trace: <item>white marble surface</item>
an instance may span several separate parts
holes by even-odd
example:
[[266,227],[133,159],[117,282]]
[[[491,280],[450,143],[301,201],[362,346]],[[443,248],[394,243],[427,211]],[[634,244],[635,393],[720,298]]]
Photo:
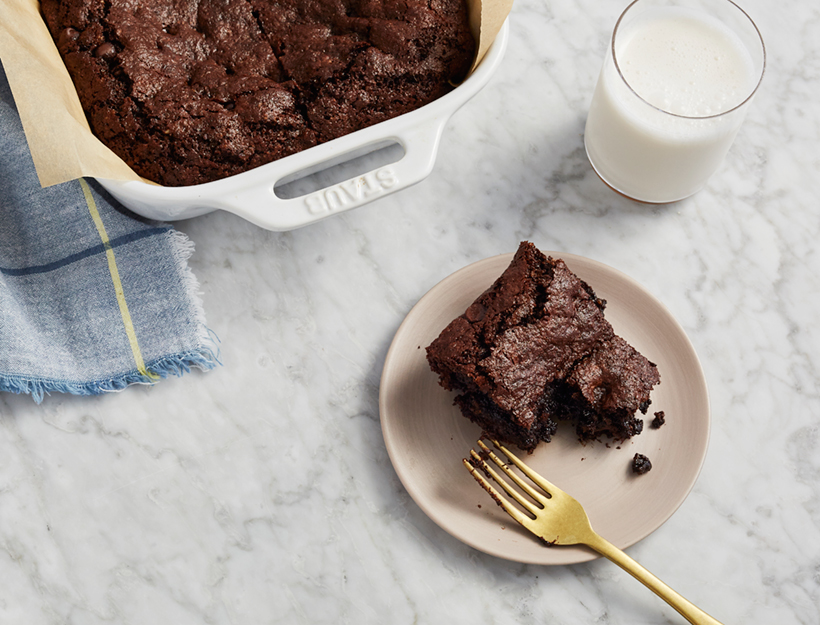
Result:
[[644,565],[726,624],[819,623],[820,617],[820,260],[816,251],[820,221],[820,5],[804,0],[743,0],[763,32],[769,55],[768,73],[735,146],[707,189],[687,201],[656,209],[615,196],[594,176],[583,152],[584,118],[610,32],[625,0],[518,0],[511,16],[511,43],[500,70],[484,90],[455,115],[446,129],[435,170],[421,185],[290,234],[267,232],[222,212],[178,224],[197,245],[191,264],[201,284],[209,326],[220,336],[222,368],[94,399],[52,395],[38,407],[27,397],[0,395],[0,622],[25,625],[340,623],[682,623],[681,617],[607,560],[562,567],[525,566],[485,556],[441,531],[409,498],[390,465],[379,426],[378,391],[381,369],[393,334],[409,309],[437,281],[474,260],[515,249],[519,240],[600,260],[634,277],[664,302],[686,329],[701,359],[710,389],[713,419],[709,452],[694,491],[666,524],[627,551]]

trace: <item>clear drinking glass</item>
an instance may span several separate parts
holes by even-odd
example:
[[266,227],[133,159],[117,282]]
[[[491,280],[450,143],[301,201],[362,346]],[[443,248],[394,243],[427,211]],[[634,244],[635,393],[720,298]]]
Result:
[[735,138],[764,73],[766,53],[761,35],[751,18],[731,0],[635,0],[625,10],[617,21],[590,107],[584,137],[587,155],[595,171],[611,188],[630,198],[647,203],[665,203],[680,200],[700,190],[719,166]]

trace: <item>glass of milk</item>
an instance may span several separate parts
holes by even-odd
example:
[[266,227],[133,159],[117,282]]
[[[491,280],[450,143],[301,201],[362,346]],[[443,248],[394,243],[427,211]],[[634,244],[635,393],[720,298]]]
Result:
[[595,171],[610,187],[629,198],[648,203],[669,203],[686,198],[702,188],[721,163],[736,135],[763,75],[765,64],[765,49],[760,33],[751,18],[731,0],[634,0],[617,21],[590,107],[584,137],[587,155]]

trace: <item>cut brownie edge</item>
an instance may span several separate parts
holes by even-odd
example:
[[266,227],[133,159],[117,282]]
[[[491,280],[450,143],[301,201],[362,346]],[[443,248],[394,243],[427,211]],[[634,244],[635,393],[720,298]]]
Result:
[[478,393],[465,393],[456,397],[454,402],[461,410],[462,414],[481,428],[484,434],[499,441],[513,444],[525,451],[532,452],[540,442],[549,442],[556,431],[556,423],[548,416],[544,415],[526,427],[516,423],[514,416],[487,401],[485,396]]

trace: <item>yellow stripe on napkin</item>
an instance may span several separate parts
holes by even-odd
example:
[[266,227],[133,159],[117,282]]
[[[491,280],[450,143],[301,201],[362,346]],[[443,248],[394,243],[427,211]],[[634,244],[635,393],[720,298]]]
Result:
[[111,245],[105,228],[88,184],[81,177],[79,181],[92,218],[99,234],[106,252],[109,268],[124,326],[139,373],[154,380],[160,377],[146,369],[128,307],[119,274],[113,249]]

